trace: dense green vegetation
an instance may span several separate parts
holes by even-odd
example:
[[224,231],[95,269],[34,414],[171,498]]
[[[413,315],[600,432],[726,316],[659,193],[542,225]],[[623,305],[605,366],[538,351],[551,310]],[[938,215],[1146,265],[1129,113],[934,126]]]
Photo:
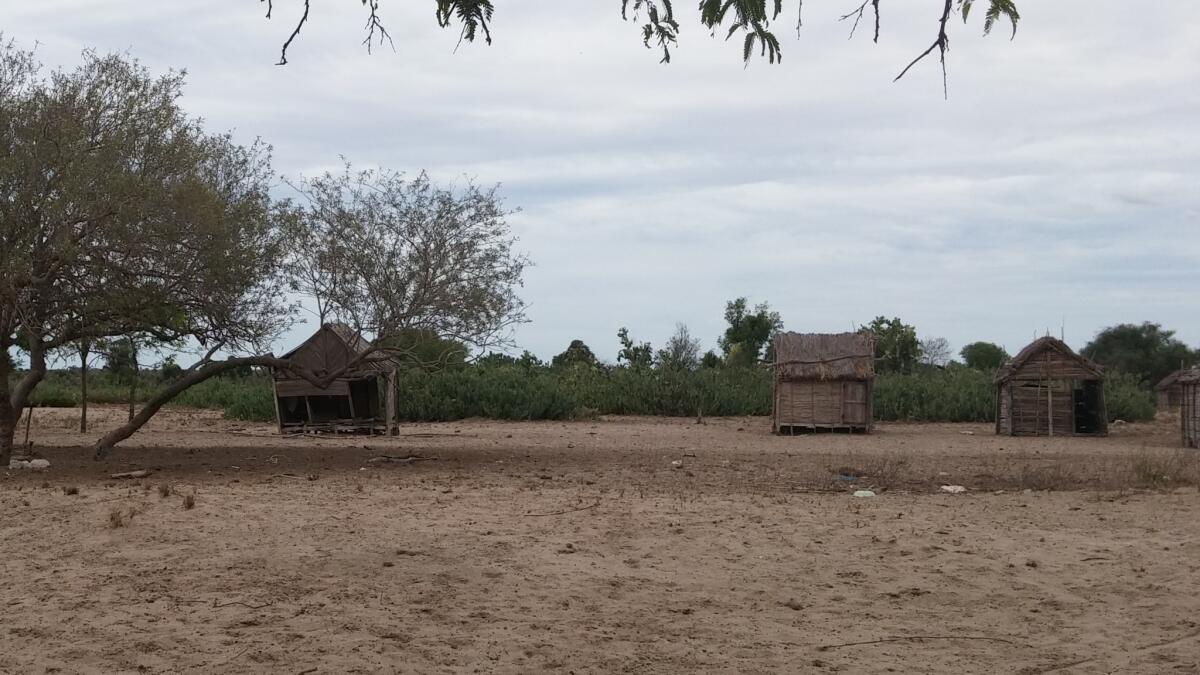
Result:
[[[760,368],[703,368],[695,370],[590,366],[552,367],[531,362],[492,360],[476,365],[434,372],[412,370],[400,377],[399,415],[408,421],[444,421],[475,417],[512,420],[569,420],[604,414],[628,415],[705,416],[769,415],[772,387],[770,371]],[[994,420],[993,372],[953,366],[945,369],[928,368],[910,374],[884,373],[876,379],[874,399],[876,419],[884,421],[955,422],[989,422]],[[213,378],[186,391],[175,401],[175,405],[224,410],[227,419],[269,421],[275,419],[269,378],[261,373],[246,376]],[[1135,376],[1112,372],[1106,385],[1110,420],[1138,421],[1151,419],[1155,412],[1153,395]],[[56,370],[36,392],[35,403],[40,406],[67,407],[79,404],[78,373]],[[129,390],[108,372],[93,371],[88,396],[92,403],[126,403]],[[150,398],[163,383],[156,372],[142,372],[137,391],[139,400]]]

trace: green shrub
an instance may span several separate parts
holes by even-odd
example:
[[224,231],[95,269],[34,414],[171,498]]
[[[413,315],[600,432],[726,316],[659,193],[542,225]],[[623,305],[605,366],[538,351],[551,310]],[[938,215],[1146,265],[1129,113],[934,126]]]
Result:
[[[401,419],[413,421],[447,421],[473,417],[512,420],[553,420],[584,419],[598,415],[733,416],[770,414],[772,405],[772,373],[762,368],[703,368],[693,371],[641,368],[576,366],[553,368],[530,362],[493,359],[483,364],[438,372],[406,371],[399,376],[398,413]],[[995,407],[994,372],[959,367],[904,374],[881,374],[874,385],[875,419],[883,421],[954,422],[993,422]],[[275,416],[272,385],[269,375],[253,374],[241,377],[215,377],[184,391],[171,405],[223,410],[227,419],[271,422]],[[1111,372],[1105,388],[1110,420],[1142,421],[1154,418],[1154,395],[1130,375]],[[73,406],[79,403],[78,371],[54,371],[34,390],[33,403],[40,406]],[[104,370],[93,370],[89,377],[89,400],[95,403],[126,403],[129,389]],[[143,402],[166,385],[155,372],[145,372],[139,382],[138,399]]]
[[910,374],[887,374],[876,377],[874,399],[875,419],[885,421],[956,422],[989,422],[995,419],[995,395],[994,372],[960,367],[943,369],[933,369]]
[[1153,420],[1156,412],[1156,403],[1154,393],[1145,388],[1137,376],[1114,371],[1107,374],[1105,385],[1105,398],[1109,421],[1123,420],[1129,422]]
[[77,406],[80,400],[78,391],[69,388],[60,383],[44,383],[35,388],[29,399],[30,404],[37,407],[50,407],[67,408]]

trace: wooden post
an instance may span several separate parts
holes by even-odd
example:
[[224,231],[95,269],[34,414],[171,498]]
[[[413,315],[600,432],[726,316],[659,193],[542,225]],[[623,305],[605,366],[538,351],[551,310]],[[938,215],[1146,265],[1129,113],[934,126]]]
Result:
[[386,412],[386,432],[388,436],[398,435],[398,428],[396,423],[397,407],[396,393],[397,383],[396,371],[394,368],[387,373]]
[[1054,436],[1054,426],[1053,387],[1049,385],[1046,389],[1047,393],[1048,428],[1048,436]]
[[347,382],[348,400],[349,407],[351,420],[356,420],[357,418],[353,400],[353,390],[351,382]]
[[283,434],[283,426],[281,410],[277,388],[277,381],[275,380],[274,373],[272,373],[272,383],[273,399],[277,422],[277,430],[279,434]]

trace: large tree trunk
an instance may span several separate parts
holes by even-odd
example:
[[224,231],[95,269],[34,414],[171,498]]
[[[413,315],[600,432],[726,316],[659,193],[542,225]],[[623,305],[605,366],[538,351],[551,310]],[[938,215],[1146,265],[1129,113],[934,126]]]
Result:
[[4,348],[4,353],[0,355],[0,471],[7,470],[12,454],[18,420],[11,405],[9,378],[11,374],[12,364],[6,348]]
[[344,367],[337,370],[319,375],[307,369],[293,364],[289,361],[272,356],[257,356],[230,358],[226,360],[210,362],[187,372],[179,379],[149,399],[141,409],[125,424],[104,435],[93,446],[94,458],[100,460],[118,443],[128,438],[143,426],[165,405],[185,390],[224,372],[247,366],[258,366],[289,371],[319,388],[326,388],[335,380],[376,350],[369,349],[364,353],[359,355]]
[[28,371],[17,384],[15,388],[11,387],[9,379],[12,373],[13,365],[9,351],[11,344],[0,344],[0,411],[0,470],[7,470],[15,444],[15,436],[20,418],[20,411],[24,408],[29,396],[46,373],[45,354],[40,343],[35,342],[30,349],[30,367]]
[[87,433],[88,395],[88,358],[90,350],[90,344],[85,341],[81,343],[79,350],[81,362],[81,401],[80,424],[80,433]]

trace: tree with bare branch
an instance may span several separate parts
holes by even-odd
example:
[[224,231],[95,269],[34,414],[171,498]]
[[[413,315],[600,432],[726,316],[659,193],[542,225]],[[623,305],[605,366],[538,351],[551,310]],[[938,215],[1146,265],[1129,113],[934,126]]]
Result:
[[523,301],[516,294],[529,259],[515,250],[515,240],[506,221],[507,213],[496,187],[484,188],[468,182],[460,186],[436,186],[424,172],[412,177],[387,169],[356,170],[347,164],[340,173],[327,173],[295,184],[300,198],[289,206],[287,268],[292,271],[292,290],[314,299],[322,322],[333,319],[352,326],[381,345],[414,330],[479,349],[507,346],[511,328],[525,320]]
[[[781,43],[776,34],[776,25],[786,14],[795,17],[797,34],[803,26],[804,0],[796,0],[793,12],[785,12],[785,0],[699,0],[700,24],[713,35],[723,34],[726,41],[740,36],[742,58],[748,65],[756,53],[770,63],[780,63],[783,55]],[[671,0],[620,0],[620,11],[623,19],[638,22],[644,47],[661,50],[661,63],[670,63],[673,48],[677,46],[681,28]],[[492,0],[434,0],[436,23],[443,28],[454,26],[460,31],[459,42],[474,42],[481,34],[488,45],[494,40],[490,26],[495,10]],[[946,76],[945,56],[949,48],[949,21],[956,14],[967,22],[977,0],[929,0],[938,10],[938,31],[932,43],[903,69],[895,79],[899,80],[918,62],[937,51],[945,84]],[[989,34],[997,22],[1006,19],[1010,22],[1014,38],[1020,17],[1015,0],[978,0],[988,8],[984,11],[983,32]],[[369,50],[376,44],[392,42],[380,14],[381,0],[361,0],[367,18],[365,44]],[[877,43],[880,37],[882,0],[864,0],[841,17],[841,21],[852,21],[849,35],[853,36],[862,20],[870,13],[873,24],[873,40]],[[281,47],[278,65],[287,65],[289,51],[312,16],[313,0],[291,0],[302,5],[302,14]],[[266,18],[271,18],[275,4],[286,0],[258,0],[267,6]]]
[[[137,431],[167,403],[188,388],[227,371],[252,366],[287,370],[322,389],[364,359],[383,352],[402,357],[412,351],[385,338],[415,330],[478,347],[505,345],[510,327],[524,320],[524,304],[515,293],[528,259],[517,253],[496,188],[435,186],[424,173],[411,179],[385,170],[330,174],[299,184],[301,200],[281,203],[273,200],[269,147],[236,145],[229,135],[209,134],[177,105],[184,77],[176,72],[157,78],[127,56],[86,53],[79,68],[44,73],[32,55],[9,43],[0,44],[0,238],[0,465],[8,465],[19,413],[47,372],[47,358],[78,345],[98,346],[111,339],[135,336],[151,345],[186,345],[199,356],[139,408],[128,422],[102,436],[93,446],[98,457]],[[347,320],[377,343],[339,372],[314,372],[268,353],[269,346],[294,319],[295,307],[285,299],[288,287],[320,297],[321,316]],[[29,364],[17,379],[17,354]]]
[[[184,78],[178,72],[155,78],[134,61],[123,56],[87,53],[78,68],[44,73],[32,55],[8,43],[0,47],[0,207],[0,465],[6,465],[12,450],[16,419],[47,370],[47,356],[73,344],[135,334],[164,342],[188,340],[213,354],[222,349],[255,351],[265,347],[288,320],[278,275],[279,241],[269,214],[269,157],[265,146],[238,147],[227,135],[210,135],[180,110],[177,101]],[[22,376],[13,382],[16,350],[29,364]]]

